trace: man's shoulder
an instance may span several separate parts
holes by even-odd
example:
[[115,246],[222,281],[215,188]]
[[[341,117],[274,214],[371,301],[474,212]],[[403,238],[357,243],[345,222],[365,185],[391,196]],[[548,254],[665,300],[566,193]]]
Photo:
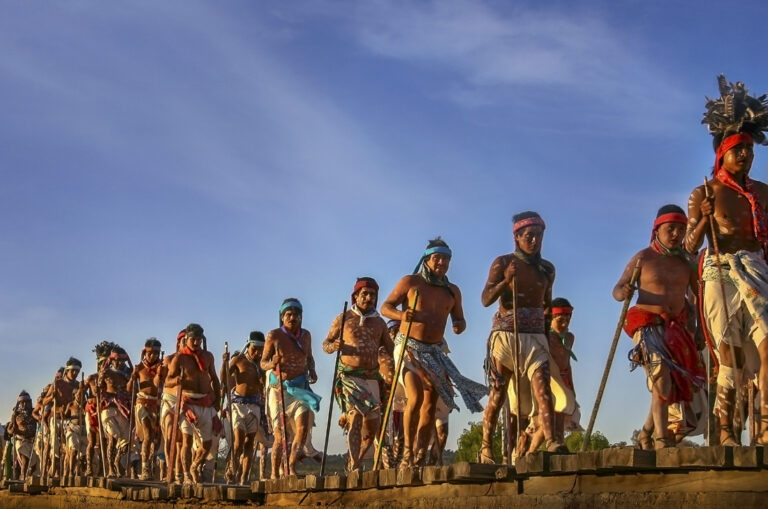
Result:
[[550,278],[555,276],[556,270],[556,269],[554,264],[550,261],[545,259],[541,259],[541,261],[540,265],[544,270]]

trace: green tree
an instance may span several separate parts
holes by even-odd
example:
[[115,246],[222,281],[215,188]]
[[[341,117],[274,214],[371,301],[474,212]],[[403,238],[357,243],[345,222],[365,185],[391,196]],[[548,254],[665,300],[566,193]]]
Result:
[[[458,448],[455,460],[457,462],[465,461],[470,462],[476,462],[482,445],[483,423],[469,422],[469,428],[464,430],[458,440]],[[501,431],[498,425],[494,435],[493,446],[494,457],[499,461],[502,456],[501,452],[502,448],[501,441]]]
[[[599,431],[592,432],[587,450],[592,451],[596,451],[610,447],[610,444],[607,438]],[[572,432],[565,438],[565,444],[570,452],[580,452],[584,438],[584,437],[582,432]]]

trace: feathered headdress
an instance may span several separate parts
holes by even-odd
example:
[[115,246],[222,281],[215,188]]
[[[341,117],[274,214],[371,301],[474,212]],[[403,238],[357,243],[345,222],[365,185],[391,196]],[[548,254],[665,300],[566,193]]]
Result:
[[110,341],[105,340],[96,345],[93,351],[95,352],[99,360],[107,358],[110,354],[113,348],[117,346],[116,344]]
[[707,126],[710,133],[713,137],[713,145],[716,150],[725,138],[731,135],[744,132],[752,136],[755,143],[764,145],[768,145],[768,140],[764,132],[768,130],[768,93],[756,98],[749,95],[747,90],[742,82],[728,83],[725,76],[721,74],[717,79],[721,98],[711,99],[707,97],[706,110],[703,116],[701,123]]

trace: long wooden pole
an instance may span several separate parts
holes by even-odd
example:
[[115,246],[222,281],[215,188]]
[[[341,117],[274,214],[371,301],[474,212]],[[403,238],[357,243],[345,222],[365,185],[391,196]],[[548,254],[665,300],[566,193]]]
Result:
[[[514,342],[514,352],[515,360],[514,364],[515,370],[514,379],[514,389],[516,396],[516,426],[515,447],[513,450],[517,451],[515,458],[521,456],[526,451],[520,451],[519,447],[521,436],[521,423],[522,419],[521,412],[521,396],[520,392],[521,382],[520,355],[520,346],[517,315],[517,279],[514,275],[512,282],[512,290],[513,298],[512,302],[513,310]],[[513,454],[510,454],[510,462],[512,459]]]
[[96,388],[96,395],[95,393],[97,408],[97,415],[100,453],[102,477],[106,477],[107,473],[106,457],[106,453],[104,435],[104,430],[102,414],[101,399],[101,386],[102,366],[99,366],[97,361]]
[[[280,407],[280,412],[279,421],[281,429],[282,441],[282,453],[283,476],[287,476],[290,475],[288,469],[288,458],[287,435],[286,415],[284,401],[283,383],[281,374],[280,363],[276,362],[274,368],[278,384],[278,400]],[[281,356],[277,340],[276,339],[275,344],[276,353],[279,359]],[[295,444],[296,446],[300,446],[302,444]]]
[[584,435],[581,451],[587,450],[605,387],[606,386],[612,363],[624,323],[625,318],[630,304],[634,294],[634,286],[639,276],[640,272],[641,261],[638,259],[636,263],[629,283],[631,287],[630,293],[624,301],[618,323],[615,332],[598,391],[587,428]]
[[[407,353],[407,344],[413,321],[409,320],[407,325],[406,332],[401,351],[396,367],[390,390],[388,401],[380,427],[378,443],[376,444],[373,470],[376,470],[380,461],[384,438],[386,432],[386,428],[390,417],[399,376],[402,369],[404,358]],[[419,296],[418,290],[414,291],[414,299],[412,309],[415,311],[417,307]]]
[[229,365],[230,361],[228,345],[228,341],[224,343],[226,361],[225,362],[224,371],[225,379],[224,383],[228,417],[228,424],[231,440],[230,446],[229,463],[230,472],[234,475],[236,470],[235,467],[235,450],[234,446],[235,438],[234,433],[233,418],[231,398],[231,387],[229,386],[230,378]]
[[[711,237],[711,244],[713,248],[717,267],[721,293],[727,328],[730,324],[730,316],[728,304],[720,258],[720,254],[716,232],[715,223],[712,216],[709,218]],[[732,342],[728,343],[733,365],[735,383],[736,389],[735,400],[735,404],[738,410],[742,428],[745,424],[744,413],[741,390],[742,390],[740,371],[738,364],[738,360],[736,356],[735,347]],[[704,187],[706,199],[710,197],[708,179],[704,175]]]
[[335,359],[332,383],[331,388],[331,394],[329,398],[329,407],[326,431],[322,458],[321,462],[320,475],[324,477],[325,470],[327,450],[332,417],[335,386],[338,378],[339,363],[344,342],[343,338],[348,302],[344,301],[343,310],[341,317],[341,323],[339,335],[339,342],[340,342]]
[[177,436],[179,424],[179,415],[181,410],[182,396],[182,387],[183,369],[181,369],[177,385],[176,398],[173,421],[171,433],[171,439],[169,451],[169,456],[167,466],[167,482],[170,483],[173,481],[175,468],[175,463],[177,448]]

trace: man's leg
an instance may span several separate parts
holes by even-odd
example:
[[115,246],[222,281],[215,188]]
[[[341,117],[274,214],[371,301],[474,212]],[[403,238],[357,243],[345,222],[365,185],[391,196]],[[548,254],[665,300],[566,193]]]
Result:
[[568,452],[564,445],[556,440],[554,434],[554,415],[552,398],[550,384],[550,378],[549,363],[545,362],[535,370],[531,378],[532,389],[539,408],[539,412],[538,416],[540,425],[544,435],[547,449],[551,452]]
[[435,428],[435,414],[437,406],[437,401],[439,397],[436,390],[423,383],[424,388],[422,403],[419,414],[419,419],[417,431],[417,445],[414,457],[414,463],[418,466],[424,466],[427,459],[427,451],[432,439]]
[[155,443],[154,430],[152,429],[151,418],[150,416],[145,416],[139,423],[142,430],[142,435],[144,438],[141,448],[141,456],[142,466],[140,479],[145,480],[149,479],[151,474],[151,464],[154,455],[153,451]]
[[184,478],[183,480],[184,484],[190,484],[193,482],[191,477],[192,455],[193,454],[192,447],[194,438],[193,435],[181,432],[182,440],[180,453],[181,467]]
[[659,373],[652,373],[653,378],[651,397],[651,412],[653,416],[654,434],[654,445],[655,449],[659,449],[667,447],[673,447],[675,443],[672,437],[669,436],[668,423],[668,399],[671,389],[671,380],[669,370],[663,363],[659,367]]
[[282,458],[282,453],[283,429],[279,424],[275,423],[273,426],[273,435],[274,439],[272,448],[271,449],[271,457],[272,461],[271,470],[271,479],[278,479],[279,475]]
[[239,478],[242,463],[244,459],[243,454],[245,447],[247,434],[245,429],[239,426],[233,429],[234,434],[232,450],[231,454],[233,455],[228,462],[227,467],[228,472],[227,478],[228,482],[233,482]]
[[294,422],[295,426],[295,434],[293,438],[288,466],[289,470],[288,475],[296,475],[295,466],[303,451],[304,445],[308,435],[311,415],[311,411],[305,411],[295,418]]
[[417,446],[416,441],[420,410],[423,404],[424,393],[421,379],[413,372],[406,369],[403,378],[404,382],[404,386],[407,403],[403,416],[404,448],[402,459],[400,467],[410,467],[414,466],[413,461]]
[[255,433],[250,433],[245,436],[244,446],[242,460],[242,470],[240,476],[240,485],[247,485],[249,480],[252,466],[256,433]]
[[742,356],[741,347],[733,347],[737,359],[732,358],[730,345],[722,340],[718,346],[718,351],[721,363],[717,381],[717,387],[718,423],[720,431],[719,438],[720,444],[726,446],[737,446],[740,442],[734,431],[734,417],[736,405],[736,374],[742,364],[740,360]]
[[377,412],[373,417],[363,420],[362,431],[362,437],[359,458],[361,462],[367,452],[373,444],[379,430],[381,422],[381,417]]
[[437,466],[443,466],[443,454],[447,440],[448,434],[448,422],[446,421],[441,423],[436,423],[435,430],[435,438],[433,441],[430,453],[429,464]]
[[267,462],[267,446],[263,443],[259,443],[258,447],[259,453],[259,480],[265,479]]
[[[480,456],[480,462],[491,464],[495,463],[493,455],[493,438],[500,411],[504,404],[508,389],[512,372],[503,365],[497,359],[492,358],[495,368],[495,372],[501,375],[497,381],[492,380],[488,402],[483,417],[483,435]],[[508,437],[514,443],[517,438]],[[521,397],[518,393],[517,398]]]
[[760,425],[758,431],[756,442],[759,445],[768,445],[768,338],[765,338],[758,346],[758,352],[760,360],[760,366],[758,378]]
[[349,459],[349,467],[350,471],[358,470],[360,467],[362,434],[363,418],[362,414],[354,410],[347,413],[347,421],[348,431],[347,436]]

